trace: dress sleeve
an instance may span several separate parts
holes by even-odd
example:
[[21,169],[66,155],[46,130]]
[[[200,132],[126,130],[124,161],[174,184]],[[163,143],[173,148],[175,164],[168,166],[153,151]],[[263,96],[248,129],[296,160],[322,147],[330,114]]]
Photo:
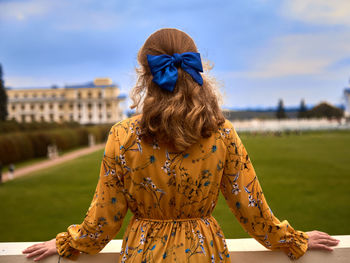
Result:
[[109,241],[115,237],[121,226],[124,217],[128,208],[126,199],[124,194],[123,173],[118,160],[119,145],[119,141],[113,125],[108,135],[108,139],[105,148],[100,170],[99,179],[93,199],[82,224],[69,226],[67,232],[59,233],[56,237],[56,245],[59,256],[75,260],[79,256],[80,252],[95,254],[102,250]]
[[236,132],[231,124],[228,124],[222,133],[223,138],[227,148],[226,158],[223,176],[221,182],[221,190],[231,210],[239,221],[243,228],[260,243],[270,250],[283,250],[292,259],[297,259],[303,255],[306,251],[308,246],[308,238],[307,234],[301,231],[294,230],[290,224],[286,221],[280,222],[273,214],[266,201],[257,177],[247,152]]

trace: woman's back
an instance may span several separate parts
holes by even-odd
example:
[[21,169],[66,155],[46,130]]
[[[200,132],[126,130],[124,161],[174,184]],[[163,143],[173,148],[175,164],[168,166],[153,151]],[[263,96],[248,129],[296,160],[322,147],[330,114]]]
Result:
[[164,262],[186,262],[191,257],[193,262],[204,262],[212,257],[219,258],[229,257],[221,229],[211,214],[217,202],[224,165],[226,152],[226,148],[219,131],[208,138],[201,140],[183,152],[173,151],[168,147],[157,142],[149,143],[144,142],[139,136],[140,132],[139,121],[140,115],[114,125],[115,130],[122,139],[118,142],[119,152],[118,158],[122,172],[127,204],[134,216],[125,235],[123,247],[128,248],[124,252],[124,259],[133,258],[137,263],[154,258],[168,259]]
[[120,164],[125,173],[124,182],[124,187],[132,197],[128,198],[128,203],[129,207],[136,217],[140,218],[157,219],[176,219],[199,218],[210,216],[216,203],[225,159],[226,148],[219,132],[213,133],[211,137],[202,139],[197,143],[186,150],[181,152],[174,150],[167,146],[155,141],[151,143],[144,142],[138,135],[140,129],[139,124],[139,115],[120,123],[114,126],[121,136],[119,158]]

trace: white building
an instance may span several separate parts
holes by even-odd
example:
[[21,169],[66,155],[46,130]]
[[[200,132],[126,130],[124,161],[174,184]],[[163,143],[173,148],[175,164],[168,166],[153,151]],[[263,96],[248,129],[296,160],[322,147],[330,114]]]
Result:
[[83,124],[92,123],[90,124],[114,123],[124,118],[123,112],[119,104],[127,97],[119,95],[119,87],[108,78],[97,78],[92,82],[81,85],[67,85],[63,87],[54,86],[46,88],[24,88],[20,89],[10,88],[6,89],[8,97],[8,119],[15,119],[20,122],[45,121],[53,121],[57,122],[70,121],[75,121]]

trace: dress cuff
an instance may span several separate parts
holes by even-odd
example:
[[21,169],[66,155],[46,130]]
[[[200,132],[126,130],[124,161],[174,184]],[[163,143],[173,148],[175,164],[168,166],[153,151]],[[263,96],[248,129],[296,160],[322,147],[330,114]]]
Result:
[[70,242],[72,239],[72,238],[69,233],[65,232],[63,232],[56,235],[56,246],[58,254],[63,257],[68,259],[75,260],[77,259],[80,253],[80,251],[70,246]]
[[305,232],[294,230],[293,229],[293,233],[289,233],[289,237],[287,242],[290,246],[284,251],[287,253],[288,257],[294,260],[298,259],[299,258],[305,254],[308,248],[308,236]]

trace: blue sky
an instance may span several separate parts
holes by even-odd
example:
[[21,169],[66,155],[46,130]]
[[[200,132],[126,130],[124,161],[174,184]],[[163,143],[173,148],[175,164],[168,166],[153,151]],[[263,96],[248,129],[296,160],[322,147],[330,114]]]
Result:
[[350,69],[350,0],[251,0],[193,1],[130,0],[126,1],[112,0],[99,1],[95,0],[36,0],[16,1],[0,0],[0,61],[4,71],[5,85],[17,88],[85,83],[97,77],[110,77],[119,85],[124,94],[128,94],[135,81],[134,69],[137,65],[136,58],[137,52],[149,35],[156,30],[165,27],[174,27],[185,31],[193,37],[203,58],[213,63],[214,67],[211,73],[218,81],[223,99],[223,106],[235,108],[276,106],[279,98],[283,99],[287,106],[297,106],[303,98],[309,106],[325,101],[335,104],[343,103],[343,88],[349,85]]

